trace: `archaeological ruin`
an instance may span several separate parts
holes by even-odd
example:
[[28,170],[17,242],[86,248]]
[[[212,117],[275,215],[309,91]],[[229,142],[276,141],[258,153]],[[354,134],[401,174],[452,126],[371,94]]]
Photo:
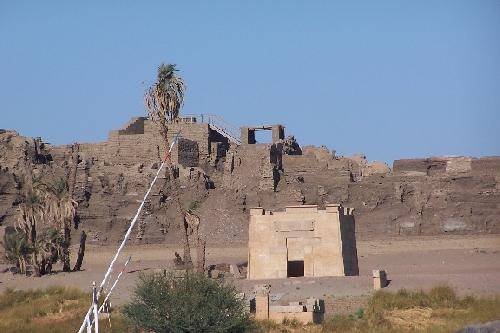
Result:
[[254,313],[256,319],[273,321],[277,323],[281,323],[285,320],[292,320],[297,321],[303,324],[313,323],[318,324],[324,321],[325,304],[323,299],[308,298],[304,301],[293,301],[288,303],[288,305],[270,305],[270,285],[255,285],[255,297],[253,301],[255,306]]
[[[170,125],[169,136],[180,132],[182,138],[172,152],[172,159],[178,171],[179,190],[175,195],[186,208],[192,202],[197,202],[197,214],[201,217],[200,232],[209,243],[230,244],[247,244],[249,236],[248,216],[251,207],[261,207],[266,211],[276,212],[288,206],[317,205],[319,211],[326,209],[329,202],[356,209],[356,239],[363,239],[393,236],[455,234],[481,234],[500,233],[500,157],[436,157],[396,160],[391,168],[382,162],[369,162],[364,155],[340,156],[325,147],[301,146],[295,138],[286,134],[284,125],[244,126],[239,130],[233,129],[216,116],[182,116]],[[87,232],[89,244],[112,244],[119,240],[144,191],[165,155],[163,144],[154,123],[144,116],[133,119],[121,129],[110,132],[107,140],[102,142],[54,145],[45,142],[40,138],[25,137],[11,130],[0,130],[0,228],[13,225],[28,167],[36,177],[67,178],[78,204],[79,227]],[[133,236],[136,243],[177,243],[182,237],[182,227],[166,176],[162,174],[162,178],[155,186],[140,218],[139,227]],[[273,133],[271,142],[262,143],[254,141],[257,130],[269,130]]]
[[247,278],[252,279],[266,279],[296,277],[350,276],[359,274],[355,232],[355,224],[353,209],[343,207],[337,204],[326,204],[323,210],[314,205],[287,206],[284,211],[267,211],[262,208],[250,208],[248,255],[248,263]]

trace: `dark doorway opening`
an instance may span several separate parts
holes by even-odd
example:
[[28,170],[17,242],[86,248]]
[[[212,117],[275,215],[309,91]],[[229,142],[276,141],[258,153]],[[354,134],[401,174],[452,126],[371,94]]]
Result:
[[288,261],[287,268],[287,277],[303,277],[304,275],[304,262],[303,260],[300,260],[296,261]]

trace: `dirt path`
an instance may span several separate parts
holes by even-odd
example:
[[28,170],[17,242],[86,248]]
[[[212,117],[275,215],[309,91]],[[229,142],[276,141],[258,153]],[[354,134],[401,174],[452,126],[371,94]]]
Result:
[[[358,242],[360,277],[299,278],[258,281],[242,279],[233,281],[240,290],[249,294],[256,283],[268,283],[272,285],[273,301],[280,303],[312,297],[326,298],[331,311],[352,312],[372,293],[371,270],[376,269],[385,269],[391,282],[387,290],[430,288],[436,285],[444,284],[452,286],[461,294],[489,295],[500,294],[500,235],[488,236],[463,236],[415,237],[362,241]],[[9,267],[4,264],[0,269],[0,293],[7,288],[16,288],[23,289],[45,287],[52,285],[64,285],[90,290],[92,281],[100,282],[105,270],[117,247],[88,247],[84,263],[84,271],[71,273],[60,272],[39,278],[21,276],[3,271]],[[181,252],[179,248],[158,245],[128,246],[116,266],[118,271],[128,256],[132,254],[132,261],[122,279],[112,300],[113,304],[118,305],[128,301],[136,279],[141,272],[151,272],[158,268],[169,268],[175,251]],[[229,247],[212,247],[207,250],[207,263],[245,263],[247,256],[247,249],[245,245]]]

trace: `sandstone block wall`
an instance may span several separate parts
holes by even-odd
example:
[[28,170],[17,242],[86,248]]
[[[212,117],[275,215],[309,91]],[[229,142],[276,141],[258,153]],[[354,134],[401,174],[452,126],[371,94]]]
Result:
[[347,226],[354,221],[351,210],[337,205],[327,205],[325,210],[319,210],[316,205],[288,206],[284,212],[270,212],[260,208],[250,209],[249,235],[248,278],[253,279],[285,278],[292,276],[341,276],[358,274],[357,257],[354,226]]

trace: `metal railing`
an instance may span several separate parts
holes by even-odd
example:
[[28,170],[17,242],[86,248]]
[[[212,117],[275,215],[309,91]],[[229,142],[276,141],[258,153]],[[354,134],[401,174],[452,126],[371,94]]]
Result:
[[241,144],[240,136],[240,132],[238,128],[230,124],[224,120],[221,116],[213,114],[187,114],[180,117],[184,119],[194,118],[196,122],[199,122],[209,124],[211,128],[215,130],[232,141],[238,144]]

